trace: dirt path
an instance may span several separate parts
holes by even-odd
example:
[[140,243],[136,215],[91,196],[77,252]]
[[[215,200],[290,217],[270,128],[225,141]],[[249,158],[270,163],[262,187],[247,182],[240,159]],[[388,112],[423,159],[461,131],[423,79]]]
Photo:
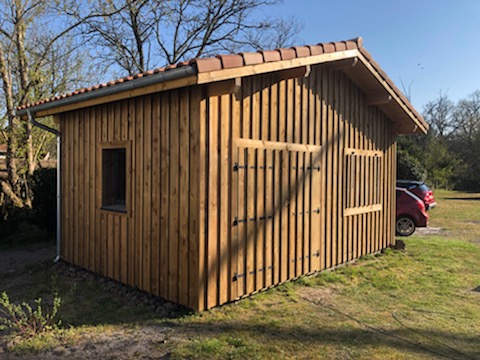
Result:
[[[29,355],[15,355],[11,350],[20,341],[7,337],[7,331],[0,331],[0,360],[23,359],[27,360],[40,359],[123,359],[164,359],[169,357],[169,353],[164,345],[173,329],[166,327],[159,326],[151,325],[135,325],[127,327],[115,327],[103,332],[94,332],[77,328],[74,343],[70,342],[58,341],[59,345],[48,351]],[[6,290],[10,295],[23,287],[32,286],[31,273],[38,264],[47,264],[55,258],[55,246],[49,245],[37,245],[30,248],[9,250],[0,250],[0,293]],[[67,276],[67,280],[72,282],[83,281],[87,277],[103,283],[106,289],[123,286],[66,264],[62,264],[56,269],[61,276]],[[132,296],[136,296],[137,301],[142,301],[142,294],[137,294],[133,292]],[[166,310],[170,306],[170,311],[176,311],[167,302],[164,306]],[[122,295],[111,294],[111,296],[126,296]],[[67,275],[61,274],[67,271]]]
[[[53,261],[55,254],[55,245],[35,245],[30,248],[10,250],[0,250],[0,275],[6,274],[10,274],[24,271],[25,267],[39,263],[50,259]],[[0,283],[0,291],[5,284]]]

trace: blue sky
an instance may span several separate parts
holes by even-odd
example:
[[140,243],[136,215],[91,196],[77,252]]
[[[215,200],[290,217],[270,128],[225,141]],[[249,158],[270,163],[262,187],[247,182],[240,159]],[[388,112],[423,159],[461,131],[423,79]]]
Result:
[[344,40],[360,36],[363,38],[365,47],[400,89],[410,89],[411,102],[420,112],[427,102],[438,97],[440,91],[444,92],[455,102],[480,89],[480,0],[306,0],[284,0],[284,4],[276,8],[280,16],[295,16],[305,25],[299,36],[300,42],[307,44]]

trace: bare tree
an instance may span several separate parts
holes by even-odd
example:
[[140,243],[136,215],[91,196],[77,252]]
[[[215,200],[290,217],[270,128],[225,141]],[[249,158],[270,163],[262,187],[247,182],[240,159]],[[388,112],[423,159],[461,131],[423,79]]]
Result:
[[476,91],[465,99],[460,100],[457,105],[454,115],[455,121],[458,127],[457,136],[470,143],[480,140],[480,91]]
[[112,64],[132,75],[154,67],[174,63],[186,59],[219,52],[230,52],[240,50],[252,50],[268,47],[279,47],[287,45],[301,28],[296,19],[281,19],[261,18],[260,10],[279,4],[282,0],[98,0],[94,0],[86,4],[79,5],[73,10],[71,9],[66,13],[77,21],[83,21],[82,31],[85,41],[91,44],[97,50],[96,55],[108,69]]
[[79,24],[68,24],[63,28],[55,13],[46,6],[51,3],[41,0],[0,0],[0,76],[2,83],[1,103],[5,105],[5,110],[0,113],[2,120],[1,129],[3,137],[7,139],[7,178],[0,181],[1,190],[15,207],[31,206],[31,201],[26,179],[36,169],[36,157],[41,155],[41,149],[46,143],[42,136],[35,140],[33,134],[39,129],[33,129],[30,123],[16,118],[15,110],[17,106],[26,104],[42,94],[46,93],[45,89],[49,87],[49,95],[65,90],[66,85],[72,84],[72,75],[64,69],[68,60],[69,66],[74,69],[79,63],[73,55],[77,46],[68,41],[65,36]]
[[423,111],[425,120],[429,123],[433,132],[443,140],[448,139],[457,129],[459,125],[454,115],[455,110],[455,106],[445,93],[440,92],[437,99],[429,102],[424,107],[424,111]]

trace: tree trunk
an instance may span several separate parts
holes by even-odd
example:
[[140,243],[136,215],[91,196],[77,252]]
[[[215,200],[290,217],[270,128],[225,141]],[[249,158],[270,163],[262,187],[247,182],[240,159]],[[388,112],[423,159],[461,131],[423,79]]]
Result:
[[21,198],[16,195],[8,183],[4,181],[3,180],[0,184],[1,184],[1,188],[3,193],[8,196],[8,197],[12,202],[15,207],[21,208],[25,207],[25,205]]
[[0,75],[2,79],[8,121],[7,138],[7,147],[6,162],[8,177],[8,181],[14,193],[20,194],[19,179],[16,164],[16,152],[17,148],[16,135],[16,123],[14,105],[10,70],[6,64],[4,51],[2,46],[0,46]]
[[[15,44],[17,49],[21,91],[21,100],[20,105],[27,104],[31,99],[30,94],[31,92],[29,88],[29,73],[27,57],[25,47],[25,38],[26,28],[23,17],[24,10],[20,3],[17,3],[15,9],[15,21],[16,25]],[[32,126],[29,121],[25,121],[24,124],[26,152],[26,157],[28,174],[32,175],[36,167],[34,156],[33,141],[31,132],[32,130]]]

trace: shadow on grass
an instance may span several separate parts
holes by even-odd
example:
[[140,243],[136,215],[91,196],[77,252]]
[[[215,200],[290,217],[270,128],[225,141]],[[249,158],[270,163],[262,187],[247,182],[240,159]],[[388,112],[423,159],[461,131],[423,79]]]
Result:
[[442,199],[444,200],[457,200],[474,201],[480,201],[480,195],[479,193],[478,197],[446,197]]
[[49,258],[50,250],[54,255],[52,247],[45,248],[39,247],[38,252],[44,252],[36,254],[33,248],[21,251],[15,250],[0,250],[0,259],[14,261],[5,272],[0,271],[0,293],[5,290],[12,301],[18,304],[25,302],[33,305],[35,300],[41,298],[43,303],[50,306],[57,293],[61,300],[61,305],[57,317],[62,320],[63,327],[67,327],[107,325],[132,325],[155,320],[174,319],[192,313],[188,309],[169,302],[138,289],[63,262],[53,263],[53,256]]
[[[286,344],[290,342],[299,343],[306,347],[318,347],[324,345],[334,345],[341,349],[347,347],[357,346],[365,349],[365,346],[376,348],[383,346],[391,348],[401,352],[406,352],[438,358],[457,359],[480,359],[478,336],[465,336],[461,337],[439,330],[428,330],[412,328],[390,329],[358,328],[344,329],[332,328],[325,324],[308,327],[291,325],[286,327],[240,323],[229,324],[221,323],[213,324],[183,324],[181,331],[192,332],[200,335],[206,339],[232,334],[238,337],[239,333],[248,334],[251,338],[263,343],[274,342],[280,342]],[[453,343],[458,344],[457,347],[448,345]],[[179,325],[171,323],[172,328]]]
[[66,301],[60,314],[66,322],[74,326],[95,325],[115,325],[134,324],[151,320],[174,319],[193,313],[189,309],[170,302],[134,287],[119,282],[114,280],[62,262],[54,265],[59,281],[63,283],[64,292]]

